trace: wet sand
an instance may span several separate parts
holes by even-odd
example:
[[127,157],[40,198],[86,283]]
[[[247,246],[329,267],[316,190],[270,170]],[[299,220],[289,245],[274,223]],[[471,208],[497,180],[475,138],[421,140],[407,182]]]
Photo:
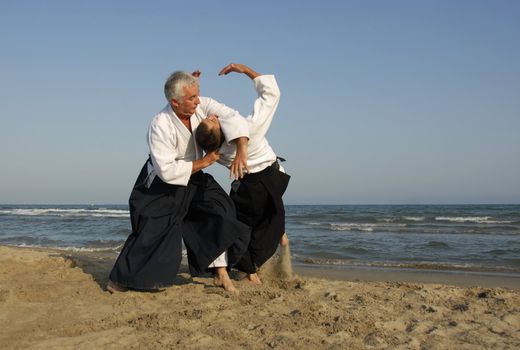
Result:
[[344,267],[301,265],[297,265],[293,268],[299,275],[310,277],[314,277],[338,280],[363,281],[378,281],[433,284],[444,284],[465,287],[471,287],[476,286],[492,288],[497,287],[503,287],[515,289],[520,289],[520,275],[516,274],[463,271],[450,271],[428,270],[406,269],[381,268],[361,267],[352,266]]

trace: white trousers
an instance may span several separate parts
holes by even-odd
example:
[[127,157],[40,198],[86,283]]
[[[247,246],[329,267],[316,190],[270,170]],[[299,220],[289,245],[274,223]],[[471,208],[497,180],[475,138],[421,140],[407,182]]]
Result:
[[209,268],[222,267],[226,267],[228,264],[227,252],[226,251],[219,256],[208,266]]

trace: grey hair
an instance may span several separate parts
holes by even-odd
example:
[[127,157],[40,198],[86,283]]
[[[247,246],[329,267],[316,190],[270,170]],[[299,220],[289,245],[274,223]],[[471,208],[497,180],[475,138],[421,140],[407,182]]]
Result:
[[165,96],[169,103],[173,99],[180,101],[184,95],[183,87],[198,84],[198,79],[191,74],[187,72],[181,71],[176,71],[170,75],[165,84],[164,89]]

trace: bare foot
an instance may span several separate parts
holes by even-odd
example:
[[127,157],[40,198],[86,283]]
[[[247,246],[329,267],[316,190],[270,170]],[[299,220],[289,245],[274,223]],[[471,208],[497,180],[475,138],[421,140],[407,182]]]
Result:
[[214,284],[217,286],[222,287],[227,291],[233,294],[237,295],[239,294],[239,290],[235,288],[235,287],[232,281],[229,276],[225,267],[217,267],[215,272],[216,272],[214,279]]
[[109,281],[106,288],[110,293],[121,292],[127,292],[128,290],[129,289],[117,283],[110,280]]
[[248,274],[247,277],[250,282],[255,285],[260,285],[263,283],[257,274],[258,273],[252,273],[254,274]]
[[288,237],[286,233],[284,233],[280,239],[280,243],[279,241],[280,246],[284,247],[288,245],[289,241]]

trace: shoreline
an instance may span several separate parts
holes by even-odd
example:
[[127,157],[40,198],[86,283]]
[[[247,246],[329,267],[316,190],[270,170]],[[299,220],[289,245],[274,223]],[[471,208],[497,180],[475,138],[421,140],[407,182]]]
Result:
[[[466,270],[424,269],[404,267],[392,267],[357,265],[318,265],[292,261],[292,268],[294,273],[302,277],[321,278],[333,281],[395,282],[410,283],[441,284],[463,287],[486,287],[493,288],[500,287],[520,290],[520,274],[498,271]],[[98,269],[107,270],[106,276],[98,275],[95,279],[108,281],[108,274],[119,253],[109,250],[105,251],[73,250],[42,247],[23,247],[4,245],[0,244],[0,247],[6,247],[17,249],[38,251],[73,259],[80,265],[88,269],[94,266]],[[179,273],[188,273],[187,258],[183,257]]]
[[304,264],[293,264],[295,272],[307,277],[323,278],[331,280],[377,282],[400,282],[409,283],[442,284],[463,287],[487,287],[494,288],[499,287],[510,288],[520,290],[520,275],[500,273],[475,271],[445,270],[432,270],[405,268],[368,267],[360,266],[320,266]]

